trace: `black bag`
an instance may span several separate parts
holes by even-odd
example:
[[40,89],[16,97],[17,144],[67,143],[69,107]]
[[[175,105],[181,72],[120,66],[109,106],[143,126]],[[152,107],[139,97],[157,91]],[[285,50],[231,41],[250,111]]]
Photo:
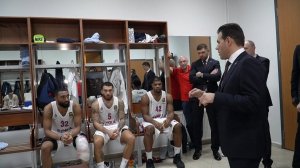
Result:
[[58,88],[58,85],[56,79],[49,73],[45,70],[42,75],[41,78],[40,83],[37,89],[37,107],[40,109],[44,109],[45,106],[51,102],[54,101],[55,92]]
[[12,89],[10,83],[6,82],[3,82],[1,90],[1,93],[3,97],[7,95],[8,93],[12,92]]
[[96,68],[95,67],[91,67],[89,71],[86,73],[86,77],[87,97],[91,96],[95,96],[96,97],[99,95],[101,95],[101,93],[100,89],[103,82],[103,72],[98,72]]

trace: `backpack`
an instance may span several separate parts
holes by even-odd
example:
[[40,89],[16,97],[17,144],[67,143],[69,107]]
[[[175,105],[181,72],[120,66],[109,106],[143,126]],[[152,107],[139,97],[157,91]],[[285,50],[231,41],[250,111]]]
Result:
[[56,90],[58,89],[58,85],[56,79],[49,73],[45,70],[42,75],[41,78],[40,83],[37,89],[37,106],[39,110],[43,110],[46,105],[53,101],[54,101],[55,91]]

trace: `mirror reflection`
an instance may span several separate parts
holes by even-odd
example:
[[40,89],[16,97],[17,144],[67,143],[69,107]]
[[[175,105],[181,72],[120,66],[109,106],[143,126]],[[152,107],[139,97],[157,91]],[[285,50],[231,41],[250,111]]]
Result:
[[[29,65],[29,55],[27,47],[19,47],[22,48],[18,51],[0,51],[0,86],[1,90],[0,103],[0,113],[5,114],[9,114],[18,112],[27,113],[31,113],[32,106],[31,93],[31,83]],[[15,125],[17,126],[12,125],[6,126],[2,123],[0,128],[0,132],[3,131],[9,131],[29,128],[29,125]]]

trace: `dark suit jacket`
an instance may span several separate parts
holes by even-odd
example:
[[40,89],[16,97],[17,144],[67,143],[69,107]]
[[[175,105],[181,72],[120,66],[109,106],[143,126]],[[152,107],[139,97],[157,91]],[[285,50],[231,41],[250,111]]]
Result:
[[213,104],[216,109],[216,114],[221,148],[223,153],[228,157],[245,158],[257,158],[263,155],[265,147],[265,128],[266,108],[265,93],[266,85],[264,73],[257,73],[259,72],[263,72],[263,66],[253,57],[244,52],[242,52],[231,65],[226,75],[223,80],[223,84],[219,86],[218,90],[215,94],[214,102]]
[[142,85],[142,88],[147,91],[153,90],[152,89],[152,83],[155,77],[155,73],[151,70],[147,73],[145,73],[144,78]]
[[[191,68],[189,79],[193,86],[193,88],[198,88],[203,90],[206,86],[208,92],[215,92],[218,88],[217,82],[219,81],[221,77],[221,73],[219,61],[209,58],[207,63],[204,67],[202,60],[198,59],[198,60],[192,63]],[[203,78],[201,77],[196,77],[196,73],[199,72],[199,71],[203,73]],[[214,69],[218,69],[218,72],[215,74],[210,74]]]
[[[293,60],[293,64],[291,80],[291,91],[292,101],[293,105],[297,106],[298,102],[299,104],[300,94],[300,45],[297,45],[294,51]],[[300,115],[298,112],[297,114],[297,120],[299,124],[300,122]]]
[[293,103],[295,106],[299,103],[300,95],[300,85],[299,87],[300,81],[299,83],[300,77],[300,45],[297,45],[294,51],[293,60],[293,64],[291,80],[291,94]]
[[[265,82],[267,82],[269,71],[269,67],[270,63],[269,59],[258,55],[257,54],[256,59],[263,65],[265,74]],[[268,89],[267,87],[267,94],[266,92],[267,96],[266,94],[267,98],[267,106],[272,106],[272,104],[273,106],[272,101],[269,90]]]

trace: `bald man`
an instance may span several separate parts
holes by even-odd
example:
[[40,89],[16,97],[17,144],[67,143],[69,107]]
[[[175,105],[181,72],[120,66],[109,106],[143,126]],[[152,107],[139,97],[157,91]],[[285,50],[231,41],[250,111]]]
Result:
[[[250,40],[246,40],[244,44],[244,48],[247,53],[255,58],[263,65],[265,73],[265,82],[267,82],[267,80],[269,72],[269,67],[270,63],[269,59],[258,55],[255,51],[256,48],[254,42]],[[267,117],[265,121],[266,141],[266,151],[263,157],[263,163],[265,168],[271,168],[273,161],[271,158],[271,139],[269,127],[268,117],[268,113],[267,113]],[[266,106],[267,112],[269,112],[269,106],[272,106],[272,102],[268,88],[265,90],[267,91],[266,95],[267,95],[266,103],[267,107]]]
[[[191,69],[190,65],[188,65],[188,60],[186,56],[180,56],[179,59],[179,63],[180,67],[179,68],[171,67],[170,69],[171,75],[178,83],[179,88],[179,92],[176,90],[174,91],[178,93],[180,93],[180,99],[182,103],[182,107],[184,115],[186,122],[186,126],[189,133],[191,140],[192,138],[192,121],[191,110],[191,106],[189,103],[189,96],[188,94],[191,89],[192,89],[192,85],[190,82],[189,78],[189,74]],[[183,151],[185,154],[186,150],[186,146],[183,146]],[[170,66],[171,64],[171,59],[170,61]],[[187,144],[182,144],[185,145]]]

